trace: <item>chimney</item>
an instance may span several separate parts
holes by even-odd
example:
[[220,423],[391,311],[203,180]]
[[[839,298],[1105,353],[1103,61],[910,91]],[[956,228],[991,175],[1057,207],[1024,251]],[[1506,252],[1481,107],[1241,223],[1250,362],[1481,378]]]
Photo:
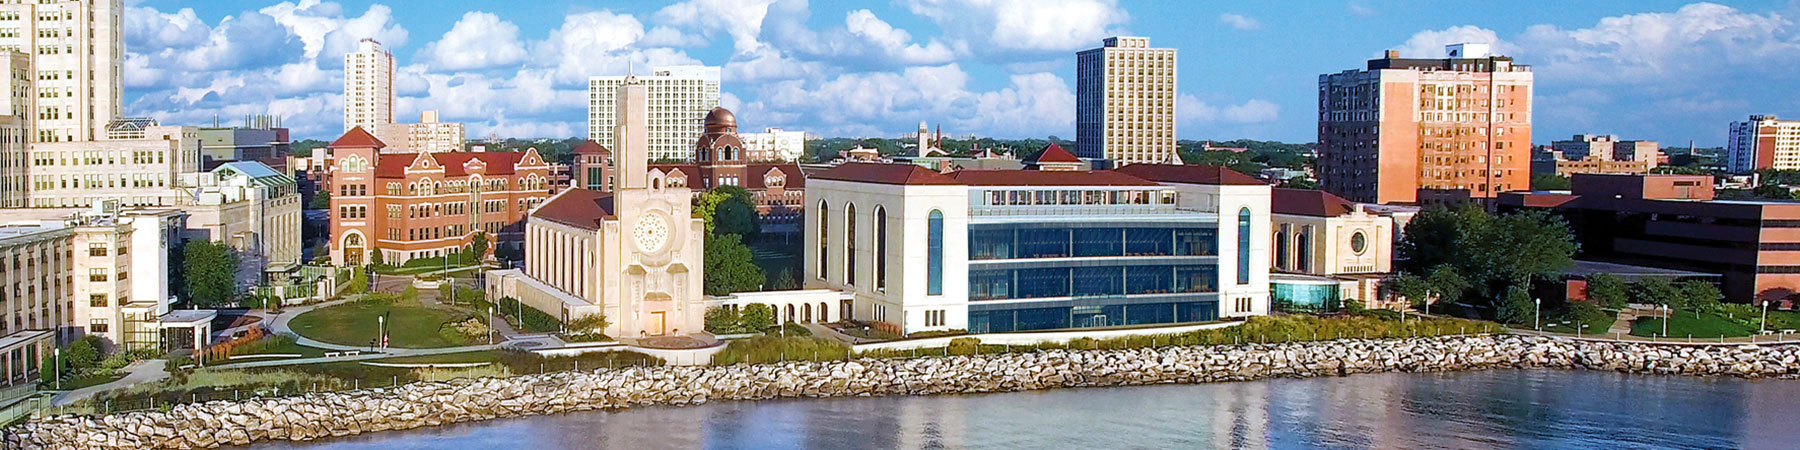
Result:
[[1395,50],[1390,49],[1385,51],[1385,59],[1396,59],[1400,57],[1399,52]]

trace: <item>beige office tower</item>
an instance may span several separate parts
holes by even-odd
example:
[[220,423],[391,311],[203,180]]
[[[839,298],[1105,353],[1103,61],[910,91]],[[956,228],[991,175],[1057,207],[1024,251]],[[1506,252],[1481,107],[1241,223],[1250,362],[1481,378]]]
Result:
[[1149,47],[1148,37],[1112,37],[1104,40],[1103,46],[1077,53],[1077,79],[1076,156],[1083,158],[1109,158],[1119,165],[1138,163],[1178,163],[1176,134],[1177,70],[1177,49]]
[[16,51],[0,50],[0,79],[9,95],[0,95],[0,133],[0,208],[18,208],[26,206],[30,197],[30,156],[29,145],[34,99],[29,55]]
[[124,52],[119,0],[8,0],[0,2],[0,50],[16,51],[28,55],[28,73],[33,77],[31,89],[36,91],[36,114],[27,116],[33,142],[61,142],[95,140],[104,135],[107,124],[118,115],[122,93],[120,70]]
[[[720,67],[685,65],[653,68],[652,75],[634,77],[646,88],[649,101],[647,139],[650,161],[691,160],[694,142],[700,137],[705,116],[720,104]],[[590,77],[589,138],[608,149],[622,148],[614,140],[614,129],[618,124],[616,105],[616,91],[624,82],[625,76]]]
[[359,42],[357,51],[345,54],[344,67],[344,131],[360,126],[370,133],[377,133],[381,127],[394,122],[393,109],[395,101],[393,89],[393,77],[396,71],[395,61],[391,53],[381,47],[380,43],[372,39],[364,39]]

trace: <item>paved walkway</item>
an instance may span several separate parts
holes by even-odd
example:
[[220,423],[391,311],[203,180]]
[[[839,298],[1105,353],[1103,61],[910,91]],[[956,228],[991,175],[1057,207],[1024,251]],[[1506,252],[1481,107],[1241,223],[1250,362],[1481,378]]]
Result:
[[347,299],[308,305],[296,306],[288,308],[272,320],[265,320],[271,333],[287,333],[296,336],[296,344],[330,350],[367,350],[367,347],[357,346],[350,346],[328,343],[308,338],[293,331],[290,325],[292,319],[302,314],[319,308],[333,306],[351,301]]
[[167,361],[159,359],[138,361],[126,367],[127,375],[118,380],[111,382],[70,391],[59,394],[53,398],[51,405],[56,406],[67,405],[93,396],[98,393],[114,389],[129,387],[144,383],[159,381],[169,375],[165,369]]
[[408,349],[394,348],[384,349],[385,352],[372,352],[365,350],[362,354],[354,356],[323,357],[269,360],[221,364],[207,367],[219,369],[236,369],[341,362],[349,362],[415,356],[436,355],[491,350],[507,347],[509,344],[500,344],[439,348],[431,349]]

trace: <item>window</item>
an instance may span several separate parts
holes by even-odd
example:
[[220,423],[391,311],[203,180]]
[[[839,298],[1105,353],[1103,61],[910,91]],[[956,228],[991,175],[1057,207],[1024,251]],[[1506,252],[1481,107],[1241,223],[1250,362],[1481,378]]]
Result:
[[825,279],[828,271],[828,243],[829,229],[828,225],[829,221],[828,206],[826,202],[822,200],[819,204],[818,225],[818,229],[817,238],[819,246],[817,254],[818,262],[817,272],[819,279]]
[[927,246],[928,254],[927,263],[928,267],[927,276],[927,295],[943,295],[944,254],[943,256],[944,225],[943,213],[937,210],[932,210],[929,215],[928,222],[928,241]]
[[1303,273],[1312,273],[1312,268],[1311,239],[1313,236],[1313,230],[1311,226],[1305,226],[1300,233],[1296,234],[1294,240],[1296,271]]
[[1275,268],[1281,270],[1287,270],[1289,267],[1289,245],[1287,233],[1287,227],[1289,226],[1284,224],[1274,237],[1275,250],[1274,254],[1275,262],[1274,260]]
[[91,333],[105,333],[109,331],[108,322],[106,319],[92,319],[90,323],[90,327],[88,331]]
[[108,299],[106,294],[90,294],[90,307],[108,307]]
[[854,286],[856,283],[856,267],[855,263],[856,247],[856,236],[857,228],[855,216],[856,212],[854,203],[846,205],[846,235],[845,284]]
[[105,243],[94,242],[89,244],[89,256],[108,256],[108,249]]
[[90,271],[90,281],[101,282],[107,281],[108,277],[106,269],[100,268],[92,268]]
[[1359,230],[1351,236],[1351,250],[1355,253],[1359,255],[1363,254],[1367,249],[1367,243],[1365,233]]
[[1251,222],[1251,211],[1245,207],[1240,209],[1238,220],[1237,271],[1237,283],[1241,285],[1250,284],[1250,244]]
[[874,224],[876,252],[874,264],[875,272],[875,288],[879,291],[885,291],[887,278],[888,242],[888,229],[885,207],[877,204]]

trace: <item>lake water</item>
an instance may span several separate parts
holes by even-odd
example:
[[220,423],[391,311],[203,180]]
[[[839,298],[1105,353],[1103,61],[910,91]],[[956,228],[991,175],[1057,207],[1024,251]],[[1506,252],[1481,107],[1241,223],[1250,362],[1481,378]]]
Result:
[[1287,379],[1234,383],[1081,389],[957,396],[821,399],[715,403],[692,407],[663,407],[518,418],[358,436],[307,443],[275,442],[251,446],[257,449],[581,449],[960,448],[1036,449],[1049,448],[1469,448],[1696,448],[1800,449],[1800,381],[1629,375],[1606,372],[1541,370],[1505,370],[1442,374],[1374,374],[1335,378]]

